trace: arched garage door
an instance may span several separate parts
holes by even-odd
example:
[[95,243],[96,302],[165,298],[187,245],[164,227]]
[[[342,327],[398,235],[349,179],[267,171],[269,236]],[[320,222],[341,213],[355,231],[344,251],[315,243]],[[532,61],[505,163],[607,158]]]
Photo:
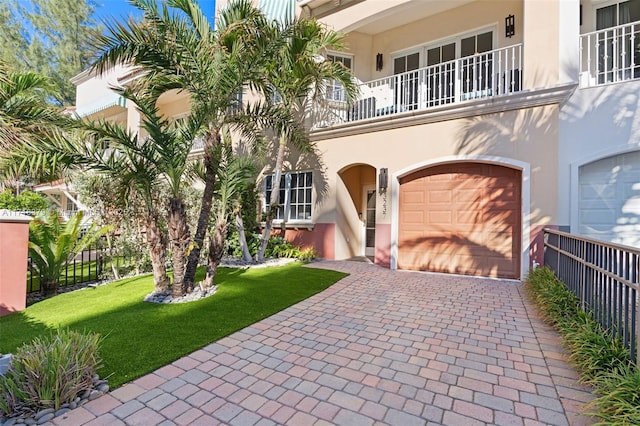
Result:
[[507,167],[481,163],[455,163],[426,168],[400,179],[398,254],[398,268],[406,269],[508,278],[520,278],[521,220],[521,172]]
[[631,152],[610,157],[587,164],[579,168],[579,208],[578,233],[589,237],[637,247],[640,247],[640,152]]

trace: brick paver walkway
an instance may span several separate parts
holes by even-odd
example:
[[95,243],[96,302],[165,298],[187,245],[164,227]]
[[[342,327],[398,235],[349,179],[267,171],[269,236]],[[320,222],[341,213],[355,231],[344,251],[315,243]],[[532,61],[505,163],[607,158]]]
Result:
[[532,306],[523,299],[522,285],[509,281],[386,270],[373,265],[353,262],[323,262],[312,265],[346,271],[352,274],[325,291],[84,405],[53,421],[55,425],[157,425],[271,425],[276,424],[309,425],[335,424],[350,425],[394,424],[401,426],[431,424],[466,425],[551,425],[588,424],[590,419],[578,415],[584,403],[592,398],[589,392],[575,384],[576,373],[566,362],[557,334],[538,319]]

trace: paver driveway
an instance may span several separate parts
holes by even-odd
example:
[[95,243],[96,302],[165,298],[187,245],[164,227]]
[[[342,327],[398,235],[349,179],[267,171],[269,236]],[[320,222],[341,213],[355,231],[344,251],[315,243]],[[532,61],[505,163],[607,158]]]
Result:
[[386,270],[370,264],[351,262],[319,262],[312,266],[348,271],[351,275],[323,292],[103,396],[53,421],[57,425],[70,424],[113,425],[117,424],[240,425],[290,424],[295,425],[337,424],[348,425],[390,424],[400,425],[429,424],[469,425],[476,424],[528,425],[588,424],[590,419],[577,415],[592,395],[575,384],[576,374],[566,363],[557,335],[541,322],[530,305],[523,300],[522,285],[509,281]]

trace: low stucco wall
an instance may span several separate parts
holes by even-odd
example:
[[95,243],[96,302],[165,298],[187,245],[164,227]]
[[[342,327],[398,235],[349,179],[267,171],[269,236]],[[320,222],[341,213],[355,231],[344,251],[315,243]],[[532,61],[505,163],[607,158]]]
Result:
[[23,310],[26,306],[26,281],[28,250],[29,228],[30,217],[5,210],[0,210],[0,316]]

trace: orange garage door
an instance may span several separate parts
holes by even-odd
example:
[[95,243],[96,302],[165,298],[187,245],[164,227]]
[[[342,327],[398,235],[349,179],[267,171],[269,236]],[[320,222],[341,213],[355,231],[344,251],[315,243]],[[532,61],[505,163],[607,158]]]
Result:
[[398,254],[398,268],[406,269],[508,278],[520,278],[521,216],[521,171],[489,164],[463,163],[430,167],[400,179]]

